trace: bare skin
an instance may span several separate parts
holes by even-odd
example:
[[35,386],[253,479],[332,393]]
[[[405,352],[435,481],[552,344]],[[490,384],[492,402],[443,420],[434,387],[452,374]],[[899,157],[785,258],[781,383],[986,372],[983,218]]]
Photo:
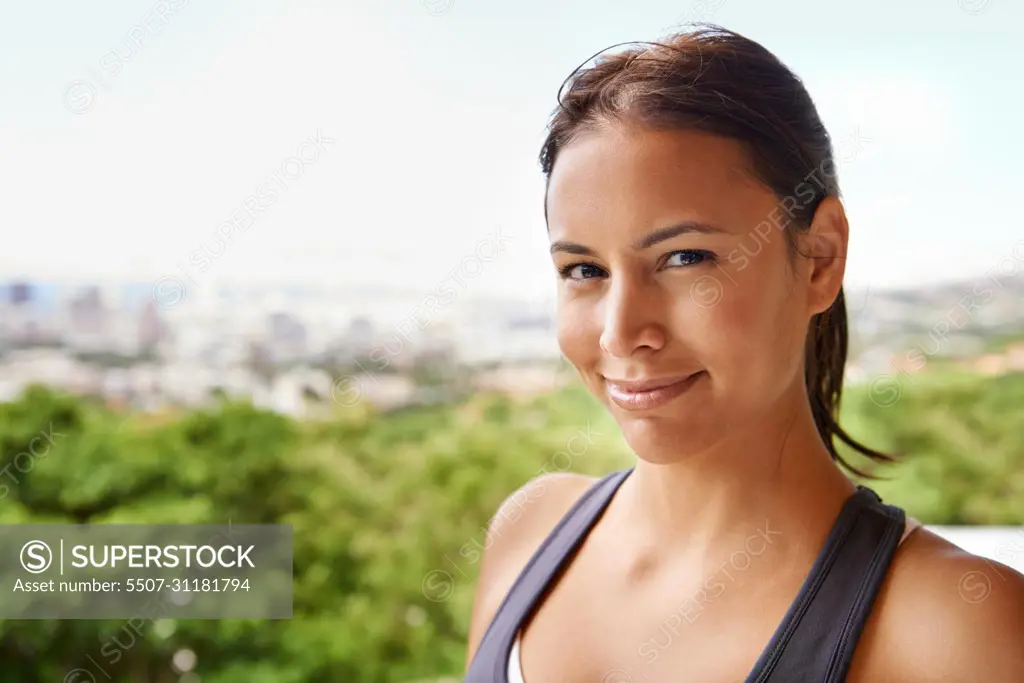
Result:
[[[638,458],[635,467],[559,581],[523,629],[521,656],[526,683],[740,682],[747,676],[795,597],[853,485],[831,459],[815,428],[803,380],[803,347],[809,317],[828,308],[839,292],[844,272],[849,228],[841,202],[829,198],[821,205],[797,255],[790,257],[781,232],[754,229],[779,211],[780,199],[753,179],[741,148],[731,141],[697,132],[657,132],[616,124],[582,136],[563,149],[552,174],[548,200],[549,231],[559,282],[558,332],[559,346],[592,392],[609,409]],[[860,640],[846,681],[878,683],[955,682],[1019,683],[1024,680],[1024,577],[1008,567],[970,555],[926,530],[917,530],[900,546]],[[568,474],[543,476],[527,485],[529,505],[490,538],[480,574],[471,626],[467,666],[502,599],[537,547],[594,479]],[[694,375],[686,392],[655,408],[627,409],[612,400],[608,382]],[[687,232],[638,248],[643,239],[686,220],[716,227],[720,232]]]

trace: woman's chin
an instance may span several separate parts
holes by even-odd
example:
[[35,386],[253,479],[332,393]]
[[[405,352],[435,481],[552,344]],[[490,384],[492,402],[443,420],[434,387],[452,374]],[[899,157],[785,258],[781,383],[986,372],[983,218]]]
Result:
[[689,456],[707,449],[716,440],[706,429],[707,422],[694,425],[693,421],[675,417],[647,417],[642,419],[628,418],[619,423],[626,442],[638,458],[653,464],[669,464],[684,460]]

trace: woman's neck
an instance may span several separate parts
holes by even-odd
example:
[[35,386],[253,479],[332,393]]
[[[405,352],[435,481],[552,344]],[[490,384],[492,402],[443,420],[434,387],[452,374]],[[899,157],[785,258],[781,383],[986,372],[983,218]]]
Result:
[[688,455],[685,459],[665,464],[653,464],[640,459],[617,496],[625,524],[639,537],[672,553],[672,548],[686,548],[688,552],[712,551],[769,524],[775,529],[787,529],[814,544],[829,531],[844,502],[856,488],[834,462],[819,436],[806,400],[793,399],[789,411],[777,411],[760,422],[732,432],[729,437],[705,452]]

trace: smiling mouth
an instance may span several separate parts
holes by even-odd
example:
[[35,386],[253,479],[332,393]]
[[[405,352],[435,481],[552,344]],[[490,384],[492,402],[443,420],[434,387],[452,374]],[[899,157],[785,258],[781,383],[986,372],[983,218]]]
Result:
[[610,400],[623,410],[632,411],[650,410],[663,406],[682,395],[694,385],[707,372],[699,371],[690,375],[685,376],[637,381],[618,381],[604,378],[606,389]]

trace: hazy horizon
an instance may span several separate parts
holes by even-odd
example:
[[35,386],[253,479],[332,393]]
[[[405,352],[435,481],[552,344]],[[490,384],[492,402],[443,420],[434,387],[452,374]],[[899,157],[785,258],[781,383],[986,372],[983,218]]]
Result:
[[[389,286],[429,291],[498,229],[508,239],[473,281],[471,296],[546,297],[554,286],[541,208],[543,179],[535,159],[558,87],[572,69],[602,48],[625,41],[656,38],[684,21],[707,20],[744,33],[774,51],[805,81],[836,143],[841,183],[851,224],[847,286],[888,289],[980,278],[999,265],[1024,266],[1024,229],[1006,205],[1024,179],[1016,124],[1024,97],[1013,85],[1023,7],[1001,0],[912,1],[896,7],[874,0],[846,9],[744,0],[601,2],[531,0],[499,5],[463,0],[327,6],[316,2],[270,3],[117,0],[102,6],[68,6],[57,23],[48,5],[19,4],[0,28],[0,89],[8,103],[0,112],[0,177],[8,191],[0,210],[9,239],[0,256],[0,280],[136,282],[192,277],[202,288],[279,282],[341,287]],[[271,187],[278,191],[247,228],[218,245],[218,229]],[[299,154],[310,160],[302,166],[286,160]]]

